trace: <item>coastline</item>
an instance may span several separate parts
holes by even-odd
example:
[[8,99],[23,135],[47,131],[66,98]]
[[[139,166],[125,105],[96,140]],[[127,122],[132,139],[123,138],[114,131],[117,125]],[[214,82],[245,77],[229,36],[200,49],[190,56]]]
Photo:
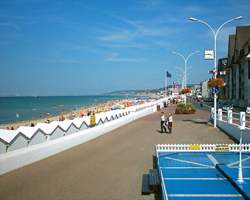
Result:
[[10,123],[6,123],[0,124],[0,129],[9,129],[14,128],[14,130],[21,126],[31,126],[31,124],[35,125],[38,123],[49,123],[53,121],[58,121],[62,116],[66,119],[72,119],[78,117],[85,116],[89,113],[98,113],[100,112],[112,110],[113,106],[119,105],[119,106],[123,105],[124,107],[129,105],[132,102],[136,100],[132,98],[127,98],[129,99],[120,99],[110,100],[102,103],[94,104],[90,106],[85,106],[78,110],[65,111],[60,114],[56,115],[48,115],[47,117],[43,117],[34,119],[29,119],[27,120],[14,122]]

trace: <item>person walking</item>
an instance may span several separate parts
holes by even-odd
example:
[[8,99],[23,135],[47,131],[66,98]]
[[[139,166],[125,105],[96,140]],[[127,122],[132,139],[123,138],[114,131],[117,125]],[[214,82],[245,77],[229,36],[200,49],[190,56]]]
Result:
[[161,133],[163,133],[163,129],[165,133],[166,131],[166,127],[164,125],[165,121],[165,117],[164,112],[161,112]]
[[170,134],[172,131],[173,118],[172,113],[169,113],[168,122],[168,128]]
[[163,125],[164,127],[165,133],[169,132],[168,125],[168,119],[169,118],[165,119],[165,121]]

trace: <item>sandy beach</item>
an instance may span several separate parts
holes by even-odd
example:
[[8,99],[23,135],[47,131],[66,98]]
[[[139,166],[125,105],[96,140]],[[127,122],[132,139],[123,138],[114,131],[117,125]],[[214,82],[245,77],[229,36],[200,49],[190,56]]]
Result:
[[135,103],[135,99],[130,98],[128,99],[123,99],[111,100],[104,103],[96,104],[93,105],[88,107],[83,107],[79,110],[75,110],[64,112],[63,112],[59,115],[53,115],[49,114],[45,117],[43,117],[35,119],[31,119],[23,121],[14,122],[12,123],[0,124],[0,129],[9,129],[14,128],[14,130],[21,126],[31,126],[32,123],[34,126],[38,123],[47,123],[58,120],[63,116],[63,118],[68,119],[72,119],[76,117],[80,117],[85,115],[85,116],[91,113],[97,113],[105,111],[108,111],[118,107],[123,108],[133,105]]

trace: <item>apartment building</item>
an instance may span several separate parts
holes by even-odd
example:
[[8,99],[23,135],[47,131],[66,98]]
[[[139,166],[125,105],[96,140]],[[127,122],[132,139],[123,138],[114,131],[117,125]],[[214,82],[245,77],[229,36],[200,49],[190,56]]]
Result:
[[[228,55],[227,62],[226,66],[223,66],[222,62],[218,61],[218,73],[220,74],[220,71],[225,71],[225,75],[221,75],[224,79],[226,84],[225,87],[219,97],[223,98],[228,100],[236,106],[245,107],[250,104],[250,26],[237,26],[236,29],[236,35],[229,35],[228,50]],[[223,59],[220,60],[223,61]]]

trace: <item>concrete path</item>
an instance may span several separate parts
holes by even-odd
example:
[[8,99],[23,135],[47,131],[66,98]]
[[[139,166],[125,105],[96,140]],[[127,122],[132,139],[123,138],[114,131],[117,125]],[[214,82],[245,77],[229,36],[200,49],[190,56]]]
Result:
[[[219,130],[205,124],[195,123],[189,120],[196,119],[208,119],[208,113],[205,111],[199,111],[194,115],[174,115],[173,134],[163,134],[159,133],[160,120],[160,112],[147,116],[96,139],[41,161],[14,171],[4,175],[0,176],[0,199],[3,200],[93,200],[111,200],[154,199],[153,195],[149,196],[141,196],[141,178],[142,174],[147,172],[152,166],[152,157],[154,153],[154,144],[163,143],[234,143],[229,137]],[[166,109],[166,112],[173,112],[174,107]]]

